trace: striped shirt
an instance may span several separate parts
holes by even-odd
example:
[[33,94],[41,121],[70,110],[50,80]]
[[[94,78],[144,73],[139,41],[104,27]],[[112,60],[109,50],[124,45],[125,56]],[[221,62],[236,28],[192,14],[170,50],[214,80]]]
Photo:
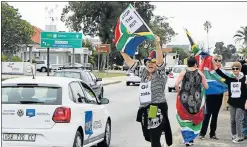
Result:
[[[165,88],[167,80],[167,76],[165,70],[165,65],[163,62],[161,66],[157,66],[157,68],[152,75],[151,82],[151,103],[161,103],[166,102],[165,93]],[[148,68],[143,68],[140,72],[139,76],[141,79],[141,83],[147,83],[148,81],[147,76],[148,78],[149,73],[147,69]],[[132,71],[136,70],[138,67],[138,63],[136,63],[129,69]],[[145,104],[141,104],[141,106],[145,106],[149,104],[150,103],[143,103]]]

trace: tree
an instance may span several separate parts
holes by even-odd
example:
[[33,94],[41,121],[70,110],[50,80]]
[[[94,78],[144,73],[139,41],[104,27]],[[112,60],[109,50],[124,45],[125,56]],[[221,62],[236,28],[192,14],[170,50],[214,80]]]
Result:
[[[168,22],[167,23],[168,18],[163,16],[154,16],[150,23],[150,28],[153,32],[155,34],[159,36],[161,41],[161,45],[164,44],[166,44],[170,42],[172,37],[173,37],[178,34],[173,30]],[[148,40],[146,40],[138,47],[139,55],[140,53],[139,58],[144,58],[148,56],[148,55],[150,51],[155,49],[154,41]]]
[[179,60],[182,60],[183,62],[184,59],[189,57],[189,53],[187,52],[185,52],[185,50],[181,48],[172,48],[172,53],[177,53],[179,56]]
[[16,9],[9,5],[5,2],[2,2],[1,9],[1,26],[2,38],[1,47],[2,51],[12,51],[12,53],[18,51],[18,50],[17,46],[20,45],[24,44],[28,44],[32,42],[31,39],[32,34],[33,36],[34,31],[33,27],[26,21],[22,19],[21,20],[21,15],[19,14],[18,9]]
[[88,50],[92,52],[92,55],[89,55],[89,64],[90,62],[93,66],[95,62],[95,58],[96,50],[95,52],[93,44],[89,39],[85,39],[84,41],[83,39],[83,43],[82,47],[84,47],[88,48]]
[[204,23],[204,30],[206,30],[207,34],[208,48],[208,52],[210,52],[209,49],[209,35],[208,37],[209,31],[212,27],[211,22],[207,21]]
[[242,46],[243,44],[246,48],[247,46],[247,26],[243,27],[242,26],[240,31],[239,29],[234,36],[235,39],[236,37],[235,42],[239,42],[243,41]]
[[227,45],[227,47],[225,47],[223,42],[216,42],[214,52],[214,54],[222,55],[222,62],[224,65],[226,61],[227,62],[236,61],[238,57],[238,55],[234,53],[236,53],[236,48],[235,46],[231,44]]
[[[139,13],[143,19],[148,25],[153,15],[154,6],[150,4],[150,2],[135,1],[130,2],[124,1],[110,1],[112,2],[104,1],[98,2],[90,1],[91,2],[83,1],[73,1],[68,4],[63,10],[61,17],[61,21],[65,22],[65,25],[73,31],[78,31],[76,32],[83,30],[84,35],[96,36],[100,37],[102,43],[106,44],[110,44],[112,42],[114,35],[113,36],[115,26],[117,21],[117,19],[130,3],[134,6]],[[101,63],[100,69],[103,70],[105,66],[105,62],[106,56],[103,56]],[[71,16],[70,13],[74,13]],[[80,25],[83,24],[83,28],[82,25]]]

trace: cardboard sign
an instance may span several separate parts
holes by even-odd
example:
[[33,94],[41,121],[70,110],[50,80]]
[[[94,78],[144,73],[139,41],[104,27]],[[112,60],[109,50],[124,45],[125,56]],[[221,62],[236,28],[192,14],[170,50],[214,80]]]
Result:
[[130,33],[131,34],[132,34],[137,30],[143,25],[145,24],[142,21],[135,12],[133,8],[128,7],[125,12],[123,12],[121,16],[120,16],[122,20],[122,22]]

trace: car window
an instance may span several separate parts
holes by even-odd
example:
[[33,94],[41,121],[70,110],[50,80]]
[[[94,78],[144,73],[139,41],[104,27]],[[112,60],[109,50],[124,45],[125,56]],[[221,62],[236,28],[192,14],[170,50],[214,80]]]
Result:
[[92,82],[93,80],[89,73],[87,72],[85,72],[89,80],[89,82]]
[[79,83],[80,82],[72,82],[71,84],[70,82],[70,87],[72,91],[73,99],[77,101],[76,102],[79,100],[77,99],[81,97],[79,96],[84,97],[85,97],[85,96],[83,92],[82,88]]
[[176,73],[180,73],[180,72],[185,70],[187,68],[185,67],[174,67],[173,72]]
[[76,100],[73,96],[71,86],[69,86],[69,97],[72,101],[76,103]]
[[42,104],[47,105],[58,105],[62,104],[62,92],[61,88],[57,87],[41,86],[43,87],[35,86],[11,86],[3,86],[2,89],[2,103],[5,104],[22,104],[27,103],[27,100],[30,103],[35,103],[42,105]]
[[45,62],[43,61],[36,61],[36,64],[45,64]]
[[96,104],[97,104],[97,103],[95,94],[86,84],[82,83],[81,84],[84,90],[86,96],[88,100],[85,101],[85,103]]
[[91,76],[93,80],[94,81],[98,80],[97,79],[93,73],[89,72],[89,73]]
[[89,76],[85,73],[87,72],[82,72],[82,80],[86,82],[89,82],[90,81],[90,77],[87,77]]
[[74,72],[68,71],[65,71],[61,72],[57,72],[53,75],[57,77],[65,77],[72,78],[81,79],[81,75],[80,72]]

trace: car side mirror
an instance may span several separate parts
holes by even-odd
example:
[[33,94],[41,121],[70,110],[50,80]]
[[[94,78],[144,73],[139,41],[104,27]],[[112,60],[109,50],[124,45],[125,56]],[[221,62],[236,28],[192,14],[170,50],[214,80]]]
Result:
[[101,104],[109,104],[109,99],[105,98],[101,98],[101,100],[100,98]]
[[99,82],[97,81],[102,81],[102,78],[96,78],[98,79],[95,81]]

